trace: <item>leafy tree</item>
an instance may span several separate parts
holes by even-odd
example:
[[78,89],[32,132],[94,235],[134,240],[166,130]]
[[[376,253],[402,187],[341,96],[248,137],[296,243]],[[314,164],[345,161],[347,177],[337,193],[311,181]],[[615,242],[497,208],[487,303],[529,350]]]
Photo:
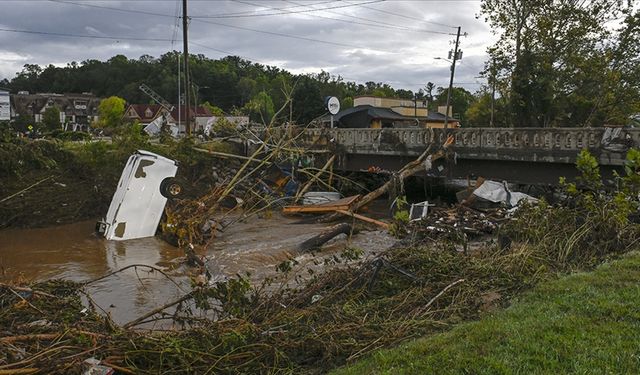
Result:
[[[371,81],[364,84],[344,81],[342,77],[333,75],[324,71],[317,74],[294,75],[278,68],[253,63],[236,56],[229,56],[216,60],[200,55],[192,55],[190,61],[192,81],[202,88],[197,95],[198,102],[212,103],[226,114],[244,108],[244,112],[251,112],[247,105],[252,101],[266,99],[260,92],[264,92],[269,97],[274,109],[281,108],[289,96],[293,98],[290,112],[286,110],[278,121],[287,121],[291,112],[294,122],[305,124],[326,112],[323,98],[330,96],[346,99],[342,104],[343,109],[351,106],[347,98],[365,95],[412,99],[414,94],[411,90],[396,89],[385,83]],[[105,61],[91,60],[68,63],[65,67],[28,65],[11,80],[1,84],[11,91],[52,92],[82,92],[89,91],[100,97],[118,96],[130,103],[149,103],[150,99],[138,88],[142,82],[151,87],[169,102],[178,103],[178,81],[184,78],[183,68],[178,69],[182,56],[179,52],[171,51],[157,58],[147,55],[134,59],[119,54]],[[257,121],[262,121],[259,113],[254,111],[251,117]]]
[[[640,91],[640,75],[637,68],[640,49],[639,10],[634,9],[632,2],[612,0],[572,1],[556,0],[482,0],[481,13],[500,35],[498,42],[489,50],[492,59],[484,73],[510,87],[503,97],[508,99],[511,113],[508,123],[514,126],[587,126],[600,125],[607,122],[624,122],[627,117],[636,110]],[[610,22],[622,18],[622,26],[618,30],[610,28]]]
[[[472,93],[461,87],[453,87],[453,88],[450,100],[450,106],[452,109],[453,116],[461,120],[464,126],[465,115],[470,106],[475,100],[475,98]],[[446,106],[448,89],[440,87],[438,89],[438,94],[435,100],[440,106]]]
[[125,110],[125,100],[116,96],[112,96],[101,101],[98,108],[99,118],[99,125],[106,128],[115,128],[122,123],[122,118],[124,114]]
[[[480,91],[475,96],[475,100],[470,105],[464,115],[465,121],[463,126],[468,127],[490,127],[491,121],[491,105],[492,97],[490,92],[484,91]],[[499,97],[495,99],[494,108],[494,127],[502,127],[506,125],[505,117],[507,112],[505,106],[505,102],[504,98]]]
[[275,113],[273,102],[270,96],[266,92],[262,91],[249,101],[245,107],[245,109],[249,111],[250,116],[252,120],[261,122],[264,124],[269,124],[272,118]]
[[43,120],[42,122],[46,129],[51,131],[61,129],[60,116],[60,112],[58,108],[54,106],[45,109],[43,116]]
[[354,106],[354,102],[352,97],[345,97],[341,102],[341,106],[340,104],[341,110],[351,108]]
[[296,83],[294,89],[292,96],[293,116],[293,122],[300,124],[307,124],[315,118],[327,112],[324,106],[324,96],[322,95],[320,83],[310,75],[300,76]]
[[28,131],[28,126],[32,124],[33,120],[31,116],[25,115],[18,115],[13,121],[12,125],[14,129],[18,131],[23,133]]
[[207,101],[206,101],[201,105],[206,108],[215,116],[224,116],[224,111],[220,108],[216,106],[211,104]]

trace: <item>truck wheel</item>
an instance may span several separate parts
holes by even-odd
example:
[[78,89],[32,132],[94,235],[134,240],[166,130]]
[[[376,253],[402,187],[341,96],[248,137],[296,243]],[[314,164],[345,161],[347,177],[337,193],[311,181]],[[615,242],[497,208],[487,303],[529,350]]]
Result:
[[184,189],[181,183],[180,183],[175,179],[170,177],[164,179],[160,185],[160,191],[163,196],[169,199],[174,199],[179,198],[184,194]]

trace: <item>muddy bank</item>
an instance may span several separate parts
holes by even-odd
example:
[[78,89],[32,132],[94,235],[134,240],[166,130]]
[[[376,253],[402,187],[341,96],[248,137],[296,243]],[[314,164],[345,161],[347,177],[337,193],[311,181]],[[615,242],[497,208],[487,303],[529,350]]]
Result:
[[192,145],[188,141],[165,145],[150,144],[146,138],[132,136],[113,139],[112,143],[103,142],[74,143],[51,140],[35,140],[16,138],[0,142],[0,207],[0,229],[12,227],[32,228],[71,223],[102,216],[106,213],[122,170],[129,156],[138,149],[146,149],[180,161],[179,175],[193,194],[209,189],[216,183],[230,177],[241,165],[240,161],[215,159],[191,149]]

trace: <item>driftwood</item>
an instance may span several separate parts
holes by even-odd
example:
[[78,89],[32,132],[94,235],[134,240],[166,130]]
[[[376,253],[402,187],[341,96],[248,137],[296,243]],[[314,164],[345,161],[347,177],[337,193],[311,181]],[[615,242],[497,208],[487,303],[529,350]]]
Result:
[[15,193],[11,195],[0,200],[0,203],[2,203],[20,194],[25,192],[34,187],[52,178],[54,176],[49,176]]
[[346,234],[348,235],[352,233],[353,229],[351,225],[347,223],[342,223],[333,226],[329,228],[321,233],[305,241],[298,246],[298,250],[303,252],[318,248],[327,242],[335,237],[340,234]]
[[196,291],[194,290],[183,296],[162,306],[155,309],[145,314],[134,320],[129,322],[121,327],[125,329],[128,329],[139,324],[148,318],[154,315],[158,314],[171,307],[179,304],[192,298]]
[[377,220],[352,212],[344,210],[336,210],[338,213],[356,218],[357,219],[364,221],[368,223],[374,224],[381,227],[386,230],[390,229],[389,228],[389,224],[381,221]]
[[[399,179],[403,180],[419,172],[431,169],[433,162],[445,156],[446,154],[446,149],[452,145],[454,141],[454,137],[450,134],[442,148],[434,153],[432,153],[432,148],[430,147],[425,150],[417,159],[405,165],[401,170],[397,172]],[[393,180],[390,180],[377,189],[367,194],[358,202],[357,202],[352,211],[356,211],[388,192],[394,182]],[[424,162],[429,159],[431,163],[425,165]]]
[[331,212],[339,210],[350,210],[351,208],[358,199],[360,199],[360,195],[356,195],[354,196],[348,197],[333,201],[317,204],[301,205],[287,206],[283,207],[283,214],[302,213],[314,213]]
[[[453,144],[455,139],[453,135],[449,135],[442,148],[435,152],[433,152],[433,145],[431,145],[415,160],[405,165],[401,170],[397,172],[399,179],[403,180],[421,171],[427,171],[431,169],[433,162],[445,156],[446,154],[446,150]],[[366,195],[355,204],[350,211],[355,212],[373,201],[389,191],[395,181],[393,179],[384,184],[380,187]],[[339,218],[341,214],[339,212],[321,217],[318,221],[327,222],[335,220]],[[430,161],[427,163],[424,161]]]

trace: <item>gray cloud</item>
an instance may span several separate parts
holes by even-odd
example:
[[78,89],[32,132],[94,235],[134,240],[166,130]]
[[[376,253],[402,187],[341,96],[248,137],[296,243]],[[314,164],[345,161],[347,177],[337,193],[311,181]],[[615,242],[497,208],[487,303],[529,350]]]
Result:
[[[494,39],[487,25],[474,17],[479,10],[479,1],[389,1],[326,11],[266,16],[254,16],[259,14],[283,12],[267,8],[285,8],[303,10],[356,3],[364,0],[335,2],[299,0],[256,0],[248,1],[262,5],[263,9],[237,1],[189,1],[189,13],[193,18],[190,24],[190,51],[219,59],[227,54],[215,50],[225,51],[261,63],[273,64],[294,72],[318,72],[322,70],[362,83],[368,81],[388,83],[394,87],[417,90],[430,81],[442,86],[449,82],[449,64],[433,58],[446,56],[454,36],[439,34],[454,33],[455,29],[441,25],[460,25],[468,35],[460,41],[465,56],[456,72],[456,81],[473,92],[479,87],[477,76],[483,65],[486,48]],[[27,63],[64,65],[69,62],[96,59],[105,60],[119,53],[135,59],[144,54],[158,56],[172,49],[181,50],[181,30],[174,27],[181,22],[174,18],[179,12],[179,1],[100,1],[68,0],[81,4],[158,14],[163,16],[127,12],[49,1],[3,1],[3,14],[0,18],[0,29],[25,30],[52,33],[122,37],[122,40],[79,38],[0,31],[0,78],[11,78]],[[230,13],[255,15],[243,18],[202,19],[198,16]],[[331,44],[274,35],[269,33],[285,34],[335,43]],[[144,41],[126,40],[128,38],[165,39],[161,41]],[[414,30],[430,30],[438,33],[420,32]],[[244,30],[238,28],[256,29],[264,32]],[[225,24],[236,28],[212,24]],[[305,5],[296,8],[296,3]],[[370,26],[373,21],[378,27]],[[405,15],[401,17],[389,13]]]

